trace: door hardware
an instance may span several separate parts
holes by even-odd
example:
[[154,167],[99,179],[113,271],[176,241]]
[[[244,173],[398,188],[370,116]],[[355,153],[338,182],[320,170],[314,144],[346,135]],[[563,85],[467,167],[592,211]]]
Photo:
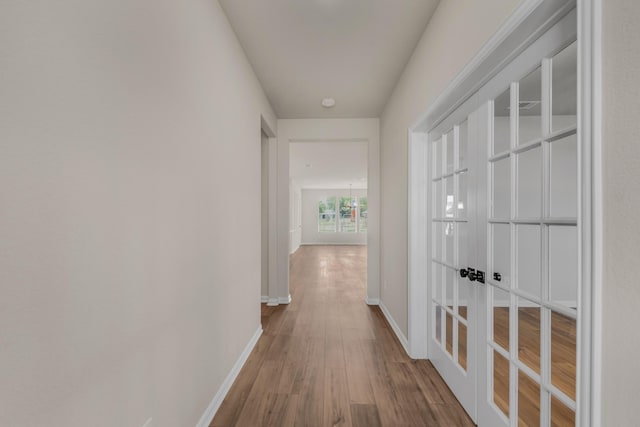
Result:
[[476,270],[472,268],[467,268],[468,272],[467,276],[470,281],[476,281],[477,277],[476,272]]
[[494,280],[499,282],[503,279],[502,278],[500,273],[496,273],[494,272],[493,276]]

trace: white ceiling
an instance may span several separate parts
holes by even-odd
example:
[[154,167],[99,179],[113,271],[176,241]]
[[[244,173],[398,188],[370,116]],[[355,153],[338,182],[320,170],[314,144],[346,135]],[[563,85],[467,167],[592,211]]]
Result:
[[367,142],[295,142],[290,144],[290,178],[302,188],[315,189],[349,189],[351,184],[353,189],[367,189],[367,173],[368,151]]
[[[332,118],[379,117],[383,108],[424,30],[439,0],[219,0],[279,118]],[[334,97],[337,105],[332,109],[323,109],[320,104],[324,97]]]

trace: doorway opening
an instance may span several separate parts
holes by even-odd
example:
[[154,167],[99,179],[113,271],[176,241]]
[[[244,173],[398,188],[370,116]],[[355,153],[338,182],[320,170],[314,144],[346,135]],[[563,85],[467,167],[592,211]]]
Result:
[[[289,144],[289,170],[290,212],[289,245],[291,257],[302,246],[343,246],[366,247],[367,243],[369,211],[367,187],[368,153],[368,143],[364,141],[296,141]],[[366,260],[365,269],[359,273],[362,283],[366,283]],[[362,300],[366,298],[366,289],[363,288]],[[292,258],[291,269],[296,268]]]

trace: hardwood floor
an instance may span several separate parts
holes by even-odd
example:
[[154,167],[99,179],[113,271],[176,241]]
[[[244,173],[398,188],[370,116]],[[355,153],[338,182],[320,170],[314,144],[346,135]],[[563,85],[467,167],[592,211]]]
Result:
[[378,307],[369,307],[364,303],[366,280],[366,248],[361,246],[302,246],[291,259],[291,286],[292,302],[289,306],[262,307],[263,334],[211,424],[216,427],[293,426],[474,426],[472,422],[429,361],[413,361],[407,356]]

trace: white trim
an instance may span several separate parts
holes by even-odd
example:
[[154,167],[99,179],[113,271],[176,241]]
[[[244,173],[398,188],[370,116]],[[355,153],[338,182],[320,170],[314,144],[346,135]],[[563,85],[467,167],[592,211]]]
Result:
[[367,246],[367,243],[360,243],[354,242],[356,243],[342,242],[305,242],[300,244],[302,245],[300,246]]
[[365,299],[366,304],[370,306],[375,306],[380,305],[380,300],[376,298],[369,298],[368,295]]
[[261,303],[268,303],[269,299],[269,297],[267,296],[261,296]]
[[261,324],[259,325],[257,330],[244,349],[230,371],[205,411],[196,425],[196,427],[208,427],[212,421],[215,415],[234,382],[258,341],[263,332]]
[[278,306],[279,304],[279,298],[275,297],[277,298],[268,298],[267,305],[268,306]]
[[579,105],[580,111],[578,129],[585,149],[581,155],[579,166],[582,170],[582,174],[590,179],[582,182],[580,190],[582,197],[580,209],[583,213],[583,229],[581,235],[581,275],[585,292],[579,294],[583,313],[577,328],[582,344],[579,349],[578,374],[584,380],[576,385],[578,394],[576,417],[577,425],[598,426],[602,424],[602,352],[603,240],[603,193],[602,142],[602,0],[578,0],[579,80]]
[[292,299],[290,294],[286,297],[282,297],[278,298],[278,304],[282,304],[286,305],[291,303]]
[[395,320],[386,307],[382,301],[380,301],[379,306],[387,321],[409,357],[411,357],[409,350],[409,344],[407,339],[402,332],[400,328],[395,321]]

